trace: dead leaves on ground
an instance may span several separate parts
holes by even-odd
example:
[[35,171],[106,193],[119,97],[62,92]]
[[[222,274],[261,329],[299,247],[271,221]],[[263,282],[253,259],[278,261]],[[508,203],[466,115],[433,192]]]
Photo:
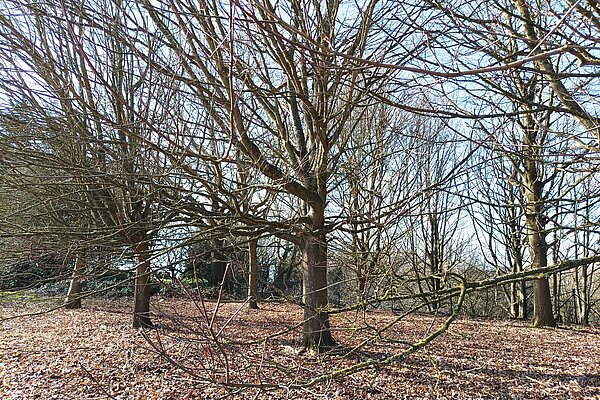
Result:
[[[324,355],[302,354],[297,351],[300,332],[296,326],[303,312],[292,305],[265,302],[259,310],[249,310],[235,303],[221,304],[217,317],[212,318],[213,302],[205,310],[188,300],[165,300],[158,302],[157,321],[162,325],[158,329],[142,332],[130,328],[130,306],[127,300],[95,300],[89,301],[83,310],[60,310],[42,315],[5,321],[0,327],[0,399],[129,399],[150,400],[226,398],[416,399],[421,398],[489,399],[510,398],[535,399],[600,398],[600,330],[588,328],[542,330],[529,328],[526,323],[463,318],[455,322],[448,332],[422,351],[405,360],[377,370],[363,371],[345,378],[326,381],[312,387],[288,389],[293,385],[344,367],[373,359],[383,359],[406,348],[405,342],[422,338],[442,320],[428,315],[415,315],[404,318],[389,331],[377,336],[377,330],[395,317],[383,312],[354,313],[332,318],[336,338],[346,346],[342,351]],[[348,350],[368,337],[378,338],[348,355]],[[14,308],[1,310],[4,315],[20,311]],[[232,384],[228,387],[218,384],[226,381]]]

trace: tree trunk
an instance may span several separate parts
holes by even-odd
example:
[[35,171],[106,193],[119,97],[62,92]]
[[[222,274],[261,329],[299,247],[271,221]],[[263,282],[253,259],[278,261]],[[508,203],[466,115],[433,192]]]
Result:
[[518,283],[514,282],[510,284],[510,294],[509,299],[510,297],[511,313],[511,317],[515,319],[519,318],[520,312],[520,304],[518,292],[518,286],[517,288]]
[[324,232],[324,207],[317,208],[312,206],[309,214],[312,219],[312,232],[304,237],[302,246],[303,262],[303,291],[304,313],[303,346],[305,350],[320,352],[337,346],[330,332],[328,308],[327,277],[327,249],[326,236]]
[[[539,168],[542,157],[541,151],[543,143],[543,136],[539,131],[531,114],[527,114],[522,118],[525,127],[523,143],[524,158],[523,162],[524,170],[524,191],[527,201],[525,209],[528,245],[530,254],[532,269],[545,268],[548,264],[547,260],[548,246],[546,239],[547,234],[545,227],[547,220],[545,213],[545,200],[543,195],[545,182]],[[534,307],[532,321],[534,327],[557,327],[553,312],[553,307],[548,276],[533,280],[533,297]]]
[[82,276],[85,265],[84,257],[78,256],[76,260],[67,296],[64,303],[64,307],[70,309],[77,309],[81,308],[81,296],[80,298],[82,287]]
[[[595,272],[594,274],[595,267],[591,267],[591,271],[589,271],[590,266],[585,264],[582,268],[582,276],[583,280],[579,297],[581,304],[581,323],[584,325],[589,325],[589,320],[592,303],[592,284],[594,281]],[[590,257],[590,249],[592,245],[591,240],[591,234],[590,230],[584,230],[583,235],[583,257]],[[590,201],[591,195],[590,186],[587,186],[585,195],[586,199],[584,219],[584,224],[589,225],[590,223]]]
[[147,238],[143,233],[143,240],[138,243],[135,248],[137,259],[134,298],[133,328],[146,327],[150,327],[153,325],[150,319],[150,307],[151,287],[149,282],[150,278],[150,263],[149,246]]
[[522,312],[521,317],[524,321],[528,319],[528,311],[527,290],[527,282],[523,279],[520,283],[520,298],[522,305]]
[[257,247],[258,239],[251,239],[248,244],[249,254],[249,270],[248,293],[248,307],[251,309],[258,309],[257,300],[257,276],[258,270]]
[[[561,277],[560,273],[554,273],[552,276],[552,294],[554,302],[553,307],[555,320],[559,322],[562,321],[561,308],[560,300],[561,288]],[[554,263],[557,263],[557,258],[554,258]]]
[[533,314],[532,325],[535,327],[556,327],[557,325],[552,310],[552,303],[550,293],[550,288],[548,278],[542,278],[533,280],[534,309]]
[[358,288],[359,300],[362,304],[365,301],[366,297],[366,282],[367,280],[365,275],[359,272],[358,277]]
[[[549,281],[547,277],[533,280],[533,291],[534,307],[532,321],[533,327],[556,327],[557,325],[553,313]],[[529,214],[527,218],[529,230],[528,237],[533,269],[544,268],[547,266],[547,246],[542,229],[539,222],[541,214],[533,215]]]
[[580,301],[581,307],[580,313],[581,317],[579,322],[584,325],[589,325],[589,317],[591,305],[591,299],[589,295],[588,287],[590,278],[593,275],[588,275],[588,266],[584,265],[582,268],[582,273],[583,281],[581,285],[581,292],[577,295]]
[[222,240],[214,240],[214,247],[215,247],[211,253],[210,274],[210,282],[211,286],[219,286],[224,282],[226,269],[226,262],[222,250],[223,244]]

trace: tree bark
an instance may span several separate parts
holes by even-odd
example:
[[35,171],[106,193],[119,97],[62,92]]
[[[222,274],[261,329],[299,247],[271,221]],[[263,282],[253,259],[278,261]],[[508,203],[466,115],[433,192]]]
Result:
[[251,239],[248,244],[249,254],[249,263],[248,298],[248,307],[251,309],[258,309],[257,298],[257,276],[258,270],[257,247],[258,239]]
[[145,232],[142,239],[136,246],[135,250],[137,258],[134,298],[133,327],[136,328],[153,326],[150,317],[150,299],[151,295],[150,276],[150,264],[149,245]]
[[222,250],[223,244],[222,240],[214,240],[214,248],[211,253],[210,272],[210,282],[211,286],[219,286],[224,282],[226,269],[226,262]]
[[518,286],[517,288],[518,283],[515,282],[510,284],[510,295],[509,297],[510,301],[511,317],[515,319],[519,318],[520,312],[520,303],[518,293]]
[[[548,56],[535,60],[535,67],[544,74],[548,83],[563,105],[580,123],[584,128],[595,135],[599,143],[600,141],[600,120],[586,111],[579,103],[571,91],[565,86]],[[530,49],[532,55],[543,52],[543,46],[540,46],[539,34],[530,9],[529,3],[525,0],[515,0],[515,4],[520,14],[524,30],[525,36],[528,40],[524,41]],[[546,41],[545,36],[542,41]]]
[[328,309],[327,256],[327,249],[326,236],[323,230],[324,226],[324,207],[320,206],[310,206],[310,216],[312,220],[312,232],[305,236],[302,244],[303,264],[303,291],[304,313],[303,336],[303,346],[305,350],[320,352],[330,349],[336,345],[331,333],[330,328]]
[[532,323],[533,327],[556,327],[557,325],[552,310],[552,305],[550,293],[550,288],[548,278],[542,278],[540,279],[535,279],[533,283],[534,307]]
[[581,293],[577,294],[580,301],[581,308],[580,313],[581,317],[579,322],[584,325],[589,325],[589,318],[591,306],[591,300],[588,289],[588,282],[593,275],[588,275],[588,266],[586,265],[582,267],[582,274],[583,280],[581,284]]
[[82,276],[85,265],[84,257],[78,256],[76,260],[67,296],[64,303],[64,307],[70,309],[77,309],[81,308],[81,296],[80,298],[82,287]]
[[[522,230],[519,221],[521,210],[518,208],[516,195],[513,189],[509,189],[508,195],[509,199],[507,206],[510,217],[508,223],[510,231],[510,247],[514,253],[511,262],[511,272],[516,273],[523,272],[524,268],[523,264],[522,241]],[[515,282],[511,284],[512,290],[512,297],[511,302],[512,306],[512,316],[515,318],[520,318],[524,320],[528,319],[527,303],[526,280],[519,282]],[[516,178],[516,170],[511,176],[512,180]]]
[[[541,185],[534,185],[535,189],[528,193],[527,217],[528,237],[530,253],[532,262],[531,265],[532,269],[543,268],[547,267],[547,254],[548,246],[545,239],[543,217],[540,210],[541,194],[538,198],[537,195],[542,191],[537,189]],[[535,327],[556,327],[557,325],[553,313],[549,281],[547,277],[533,280],[533,291],[534,307],[532,319],[532,325]]]
[[[560,272],[552,274],[552,285],[553,307],[553,312],[555,320],[558,322],[562,321],[561,308],[560,300],[561,286],[561,277]],[[553,259],[555,264],[558,262],[556,257]]]
[[522,305],[522,313],[521,317],[523,320],[527,320],[529,314],[528,310],[527,291],[527,284],[525,280],[522,280],[520,284],[520,297]]
[[[522,120],[524,129],[523,144],[523,164],[524,168],[523,177],[524,191],[527,202],[525,208],[525,219],[527,231],[527,237],[532,269],[544,268],[548,266],[547,258],[548,246],[546,239],[547,233],[545,228],[547,221],[545,213],[545,201],[543,193],[545,184],[543,173],[540,169],[543,156],[544,133],[536,123],[532,115],[528,113],[524,115]],[[532,321],[533,327],[556,327],[557,324],[553,314],[553,307],[548,277],[533,280],[533,297],[534,307]]]

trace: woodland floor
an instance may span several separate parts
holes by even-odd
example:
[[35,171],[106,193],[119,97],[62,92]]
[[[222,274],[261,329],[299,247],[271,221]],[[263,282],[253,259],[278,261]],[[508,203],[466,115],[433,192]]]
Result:
[[[346,350],[324,355],[298,352],[300,332],[296,325],[301,319],[301,310],[295,306],[277,303],[260,303],[261,310],[249,310],[238,303],[220,304],[217,316],[213,318],[214,303],[200,304],[187,300],[159,299],[154,300],[158,328],[145,331],[130,329],[130,300],[85,300],[83,309],[74,311],[61,309],[38,315],[6,320],[0,323],[0,399],[164,399],[209,399],[216,398],[299,399],[427,399],[442,398],[467,399],[600,399],[600,328],[566,327],[558,329],[532,329],[525,323],[515,321],[487,320],[463,317],[454,322],[448,331],[423,350],[393,364],[302,388],[294,387],[313,378],[369,360],[382,360],[407,348],[405,341],[419,340],[442,323],[444,318],[427,315],[410,315],[383,332],[382,327],[398,316],[380,311],[339,315],[332,318],[335,338],[346,346],[355,346],[378,332],[380,337],[348,355]],[[39,312],[48,304],[21,300],[0,304],[0,319],[18,314]],[[288,327],[288,333],[264,338]],[[232,384],[227,387],[217,384],[226,380]],[[218,346],[210,337],[218,337]]]

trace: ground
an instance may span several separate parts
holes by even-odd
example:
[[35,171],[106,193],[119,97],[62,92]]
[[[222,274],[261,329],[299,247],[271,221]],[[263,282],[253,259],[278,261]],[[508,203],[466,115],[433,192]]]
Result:
[[[558,329],[532,329],[524,322],[461,317],[451,325],[450,329],[423,350],[397,362],[342,378],[329,379],[312,386],[303,386],[308,380],[360,363],[381,360],[409,348],[407,344],[425,336],[443,322],[442,316],[414,315],[404,317],[388,329],[381,328],[399,316],[382,311],[354,312],[333,317],[334,336],[345,347],[326,355],[297,352],[301,334],[297,325],[303,312],[296,306],[279,303],[260,303],[261,310],[249,310],[240,303],[219,304],[215,315],[216,304],[182,299],[154,299],[157,329],[143,331],[131,329],[130,299],[111,300],[95,299],[85,301],[82,310],[59,310],[2,321],[0,325],[0,399],[210,399],[214,398],[299,399],[431,399],[440,398],[463,399],[600,399],[600,329],[565,326]],[[49,304],[20,299],[0,305],[0,318],[42,311]]]

